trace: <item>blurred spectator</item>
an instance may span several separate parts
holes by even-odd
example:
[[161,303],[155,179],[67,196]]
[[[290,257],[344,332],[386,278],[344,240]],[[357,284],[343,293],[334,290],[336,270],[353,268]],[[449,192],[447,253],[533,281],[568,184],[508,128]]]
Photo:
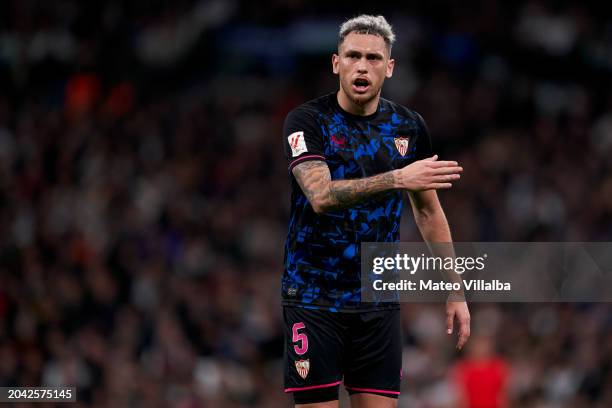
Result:
[[493,342],[490,337],[481,335],[473,336],[467,348],[467,354],[466,358],[457,362],[452,369],[453,379],[458,389],[458,407],[477,408],[502,408],[508,406],[508,395],[507,391],[509,375],[509,367],[504,358],[495,355]]

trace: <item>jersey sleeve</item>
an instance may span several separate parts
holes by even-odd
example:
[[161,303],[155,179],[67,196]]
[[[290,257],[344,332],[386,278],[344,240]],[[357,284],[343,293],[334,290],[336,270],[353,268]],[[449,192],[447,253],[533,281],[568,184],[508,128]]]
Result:
[[283,134],[285,153],[288,163],[290,172],[297,164],[311,160],[318,160],[325,161],[325,157],[323,151],[323,135],[318,125],[316,120],[307,110],[297,109],[289,113],[285,121],[283,129]]
[[416,113],[418,120],[420,129],[418,139],[417,137],[416,155],[415,160],[420,160],[433,156],[433,151],[432,144],[428,128],[424,120],[420,114]]

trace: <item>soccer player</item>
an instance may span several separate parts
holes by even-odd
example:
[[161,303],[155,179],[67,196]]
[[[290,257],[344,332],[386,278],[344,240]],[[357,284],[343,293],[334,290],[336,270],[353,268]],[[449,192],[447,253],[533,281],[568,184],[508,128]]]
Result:
[[[288,114],[283,129],[286,154],[292,178],[290,222],[285,248],[285,268],[282,280],[283,311],[285,326],[285,392],[292,393],[296,407],[337,408],[339,384],[344,381],[353,408],[396,407],[400,389],[402,350],[399,305],[395,303],[361,303],[360,242],[398,242],[401,211],[407,190],[419,230],[426,242],[451,242],[450,230],[435,190],[450,188],[463,169],[455,161],[442,161],[432,154],[431,142],[424,121],[418,113],[380,97],[384,80],[392,76],[395,61],[390,56],[395,37],[391,27],[383,16],[361,15],[345,22],[340,28],[337,54],[332,55],[332,71],[339,76],[339,90],[301,105]],[[452,334],[454,318],[459,320],[458,349],[463,346],[469,335],[469,312],[465,302],[449,301],[447,305],[447,333]]]

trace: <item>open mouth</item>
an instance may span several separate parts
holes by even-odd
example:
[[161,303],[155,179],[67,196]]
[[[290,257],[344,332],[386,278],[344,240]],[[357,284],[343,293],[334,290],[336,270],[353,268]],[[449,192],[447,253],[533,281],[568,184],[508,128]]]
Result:
[[356,92],[361,93],[365,92],[369,89],[370,83],[367,79],[363,78],[358,78],[353,81],[353,87]]

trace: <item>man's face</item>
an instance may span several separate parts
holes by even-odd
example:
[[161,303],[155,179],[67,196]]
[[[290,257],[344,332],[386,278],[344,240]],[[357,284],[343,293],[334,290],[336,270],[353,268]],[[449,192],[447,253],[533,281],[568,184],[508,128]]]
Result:
[[389,52],[383,38],[377,35],[350,33],[345,38],[339,48],[338,54],[333,55],[332,60],[333,72],[339,75],[341,89],[351,101],[358,105],[364,105],[378,96],[385,79],[392,76],[394,64],[394,60],[390,58]]

